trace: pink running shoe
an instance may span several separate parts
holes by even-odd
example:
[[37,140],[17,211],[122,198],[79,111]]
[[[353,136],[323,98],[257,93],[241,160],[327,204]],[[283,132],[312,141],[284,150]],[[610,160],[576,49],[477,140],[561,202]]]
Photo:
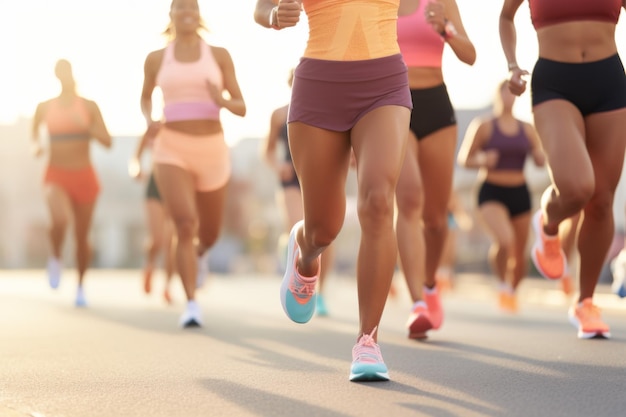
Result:
[[443,309],[440,298],[439,292],[437,286],[436,286],[431,289],[425,287],[423,295],[424,296],[424,300],[428,308],[429,316],[430,320],[432,324],[432,329],[435,330],[439,329],[443,322],[444,314]]
[[408,337],[411,339],[427,339],[427,334],[425,333],[433,328],[433,327],[427,305],[423,302],[418,302],[414,307],[407,321],[407,327],[409,331]]

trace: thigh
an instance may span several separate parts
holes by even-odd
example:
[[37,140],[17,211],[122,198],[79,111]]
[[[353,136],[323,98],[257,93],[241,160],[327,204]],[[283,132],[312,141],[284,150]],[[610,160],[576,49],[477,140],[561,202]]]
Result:
[[425,198],[424,207],[424,217],[425,221],[439,218],[443,221],[447,213],[447,209],[452,188],[454,168],[454,162],[457,138],[457,125],[440,129],[430,135],[419,142],[419,164],[423,180],[423,186]]
[[585,127],[583,117],[574,105],[564,100],[549,100],[533,107],[534,122],[544,150],[547,157],[549,171],[554,182],[558,189],[565,188],[569,189],[574,188],[581,182],[593,182],[593,170],[585,142]]
[[195,183],[192,175],[187,171],[179,166],[157,163],[154,168],[155,179],[165,207],[175,223],[183,221],[197,220],[197,216]]
[[197,211],[199,222],[199,232],[200,236],[208,237],[212,239],[216,237],[217,231],[221,228],[226,199],[226,194],[227,186],[225,185],[213,191],[196,192]]
[[620,181],[624,160],[624,156],[626,148],[626,108],[614,111],[593,114],[586,117],[587,148],[594,170],[596,189],[596,194],[608,192],[612,194]]
[[514,237],[514,233],[508,211],[504,204],[494,201],[489,201],[480,205],[479,210],[480,216],[488,234],[496,241],[500,243],[512,242]]
[[403,210],[406,205],[407,209],[412,210],[415,206],[419,206],[423,199],[423,186],[418,159],[419,146],[416,137],[410,131],[405,154],[400,174],[396,188],[396,197],[399,210]]
[[362,197],[373,189],[387,188],[392,197],[396,186],[405,154],[408,137],[408,130],[410,114],[410,110],[404,107],[396,106],[382,106],[370,112],[362,118],[352,130],[351,140],[355,155],[357,168],[357,179],[359,187],[359,195]]
[[349,132],[339,132],[331,131],[298,122],[291,122],[288,127],[289,131],[289,144],[293,163],[300,182],[304,212],[307,226],[317,229],[321,227],[335,233],[339,231],[343,223],[345,208],[345,184],[349,167],[350,155],[350,150]]
[[71,201],[68,195],[63,188],[53,183],[50,183],[45,185],[45,196],[48,208],[53,222],[67,222],[71,207]]

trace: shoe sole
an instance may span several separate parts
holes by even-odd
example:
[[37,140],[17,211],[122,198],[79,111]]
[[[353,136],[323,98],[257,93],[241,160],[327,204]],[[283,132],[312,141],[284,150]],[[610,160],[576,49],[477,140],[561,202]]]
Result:
[[351,372],[350,375],[349,380],[353,382],[368,382],[385,381],[389,381],[389,376],[388,372],[379,371],[369,372],[365,371],[356,373]]
[[577,336],[580,339],[586,339],[584,340],[593,339],[610,339],[611,335],[610,331],[605,332],[601,331],[584,332],[580,328],[580,324],[576,317],[570,314],[569,320],[572,325],[578,329]]

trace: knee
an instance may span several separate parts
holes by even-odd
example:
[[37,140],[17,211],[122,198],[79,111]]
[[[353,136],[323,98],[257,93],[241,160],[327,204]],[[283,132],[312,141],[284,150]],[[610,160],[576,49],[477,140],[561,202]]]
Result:
[[423,211],[424,204],[424,200],[422,190],[418,189],[406,190],[402,190],[398,189],[396,192],[396,202],[398,209],[399,214],[406,217],[418,215],[420,216]]
[[448,220],[447,217],[447,213],[444,212],[443,214],[428,214],[424,213],[423,220],[424,226],[424,230],[430,233],[434,233],[439,234],[446,233],[447,229],[447,224]]
[[594,194],[595,190],[595,183],[592,178],[588,180],[584,180],[577,182],[572,182],[571,184],[567,184],[559,189],[563,203],[563,205],[575,211],[578,211],[587,204]]
[[382,189],[374,189],[364,192],[360,197],[358,210],[359,218],[363,221],[377,223],[393,217],[393,192]]
[[182,217],[174,219],[174,221],[177,233],[178,240],[182,242],[193,240],[195,239],[197,231],[197,219],[190,217]]
[[50,227],[52,231],[65,231],[67,228],[69,224],[69,220],[67,216],[63,215],[64,216],[55,216],[51,219],[51,223]]
[[585,212],[585,219],[591,218],[597,221],[604,221],[607,217],[612,216],[613,208],[614,194],[611,192],[605,191],[607,192],[599,192],[595,194],[591,199],[586,207]]

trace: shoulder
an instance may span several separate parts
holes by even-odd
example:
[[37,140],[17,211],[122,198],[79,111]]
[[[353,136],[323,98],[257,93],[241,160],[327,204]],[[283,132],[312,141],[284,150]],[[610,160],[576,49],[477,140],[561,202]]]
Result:
[[207,44],[216,61],[221,62],[227,62],[232,61],[231,56],[229,52],[226,48],[218,46]]
[[150,65],[159,64],[162,60],[166,48],[162,48],[162,49],[151,51],[146,57],[145,61],[146,65]]

